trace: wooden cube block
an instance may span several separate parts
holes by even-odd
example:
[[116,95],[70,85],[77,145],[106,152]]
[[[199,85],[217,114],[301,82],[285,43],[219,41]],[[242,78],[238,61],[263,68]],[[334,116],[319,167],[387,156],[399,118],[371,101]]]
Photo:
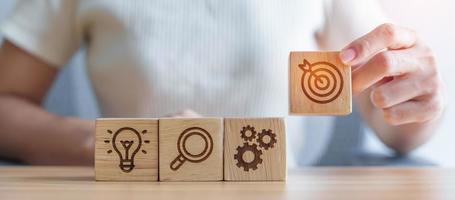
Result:
[[224,122],[225,133],[224,156],[224,178],[228,181],[282,181],[286,179],[286,141],[284,120],[281,118],[251,118],[247,119],[235,118],[227,118]]
[[97,180],[134,181],[158,181],[158,119],[96,119],[95,163],[95,176]]
[[289,98],[290,114],[297,114],[322,115],[345,115],[352,112],[351,72],[351,68],[343,64],[339,57],[339,52],[290,52],[290,58],[289,81]]
[[159,173],[160,181],[223,181],[223,124],[221,118],[170,118],[168,119],[160,119],[159,124]]

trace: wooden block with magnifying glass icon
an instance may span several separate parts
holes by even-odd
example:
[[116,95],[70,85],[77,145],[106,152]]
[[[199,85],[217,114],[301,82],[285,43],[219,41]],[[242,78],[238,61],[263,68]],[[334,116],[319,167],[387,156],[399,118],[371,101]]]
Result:
[[339,52],[291,52],[289,62],[289,110],[290,114],[316,115],[346,115],[351,113],[352,107],[351,80],[351,67],[343,64],[339,57]]
[[104,118],[96,120],[95,153],[95,179],[102,181],[158,181],[158,119],[116,119]]
[[223,120],[220,118],[169,118],[159,120],[159,181],[223,181]]
[[285,126],[283,118],[225,118],[224,123],[225,136],[224,143],[224,179],[227,181],[284,181],[286,178],[286,145]]

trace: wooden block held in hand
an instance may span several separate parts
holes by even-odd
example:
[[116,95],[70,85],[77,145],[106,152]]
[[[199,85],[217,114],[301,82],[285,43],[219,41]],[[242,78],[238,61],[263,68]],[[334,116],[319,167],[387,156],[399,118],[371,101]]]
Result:
[[224,154],[224,176],[226,181],[282,181],[286,179],[286,141],[284,120],[281,118],[227,118],[224,122],[225,135]]
[[351,68],[343,64],[339,57],[339,52],[290,52],[289,86],[290,114],[297,114],[322,115],[345,115],[352,112],[351,72]]
[[223,122],[221,118],[170,118],[168,119],[160,119],[159,124],[159,172],[160,181],[219,181],[223,180]]
[[117,181],[158,181],[158,119],[96,119],[95,163],[95,174],[96,180]]

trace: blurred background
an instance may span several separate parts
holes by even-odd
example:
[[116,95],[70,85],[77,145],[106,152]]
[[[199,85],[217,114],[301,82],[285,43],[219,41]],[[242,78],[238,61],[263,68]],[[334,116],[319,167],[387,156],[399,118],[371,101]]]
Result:
[[[446,167],[450,166],[455,167],[455,156],[452,155],[455,151],[455,132],[455,107],[451,105],[452,101],[455,97],[455,84],[449,82],[452,74],[455,74],[455,61],[450,59],[454,58],[452,47],[455,47],[455,27],[451,21],[455,16],[455,2],[447,0],[434,0],[430,1],[426,0],[379,0],[387,16],[398,24],[415,29],[426,42],[432,47],[437,58],[441,73],[447,87],[448,99],[448,105],[442,125],[435,137],[429,142],[417,150],[415,153],[430,160],[440,166]],[[51,91],[46,98],[45,105],[46,109],[57,114],[68,116],[77,116],[85,118],[93,119],[100,115],[92,89],[86,75],[83,50],[83,47],[71,60],[60,74]],[[4,20],[14,8],[15,0],[2,0],[0,3],[0,22]]]

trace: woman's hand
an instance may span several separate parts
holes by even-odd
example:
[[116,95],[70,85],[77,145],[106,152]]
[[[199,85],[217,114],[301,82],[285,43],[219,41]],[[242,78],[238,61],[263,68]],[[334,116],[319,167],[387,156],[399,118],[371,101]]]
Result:
[[364,36],[354,41],[342,50],[340,57],[344,63],[352,66],[352,89],[364,118],[374,130],[376,134],[385,144],[399,153],[407,153],[424,143],[434,134],[439,120],[437,120],[444,110],[444,95],[442,83],[432,51],[419,39],[414,31],[390,24],[383,24]]
[[378,109],[382,110],[386,121],[391,125],[400,125],[412,123],[420,123],[429,121],[438,118],[441,114],[444,108],[444,103],[442,83],[434,57],[430,48],[421,42],[414,31],[390,24],[383,24],[364,36],[354,41],[341,51],[340,58],[347,64],[353,66],[352,79],[353,91],[354,95],[359,94],[366,91],[370,92],[370,98],[373,105]]

